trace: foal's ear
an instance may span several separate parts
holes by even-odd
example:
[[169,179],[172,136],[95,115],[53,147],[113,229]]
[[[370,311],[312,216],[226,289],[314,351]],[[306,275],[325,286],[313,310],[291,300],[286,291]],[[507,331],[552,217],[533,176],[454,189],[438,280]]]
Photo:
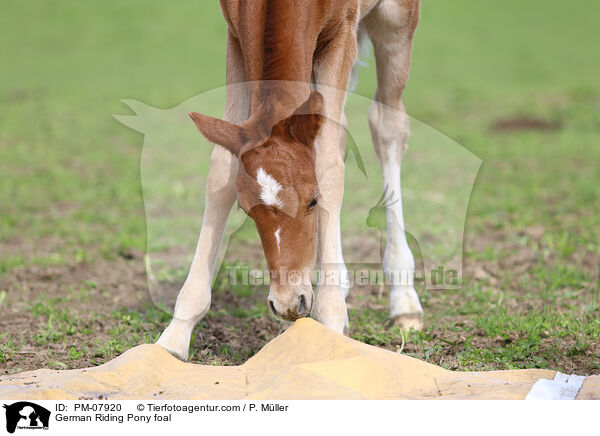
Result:
[[322,114],[324,110],[324,104],[323,97],[318,91],[312,91],[309,97],[294,113],[289,119],[287,123],[288,132],[292,137],[309,146],[313,146],[314,142],[325,119]]
[[222,146],[231,152],[234,156],[238,157],[240,150],[246,139],[243,128],[229,122],[194,112],[189,113],[189,115],[205,138],[211,142]]

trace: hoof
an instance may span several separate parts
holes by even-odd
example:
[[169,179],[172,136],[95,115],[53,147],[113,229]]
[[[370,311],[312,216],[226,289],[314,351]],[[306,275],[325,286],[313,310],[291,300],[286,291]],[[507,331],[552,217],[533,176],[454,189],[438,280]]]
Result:
[[345,300],[339,288],[330,287],[319,289],[314,307],[313,318],[332,330],[347,336],[349,331],[349,322]]
[[424,325],[423,322],[423,314],[420,312],[415,312],[413,313],[401,314],[390,319],[388,323],[389,328],[394,325],[400,327],[403,331],[408,331],[412,329],[418,331],[422,330]]
[[171,322],[158,339],[157,344],[161,346],[165,349],[172,355],[182,361],[187,361],[189,356],[189,350],[191,334],[194,326],[196,322],[188,320],[181,320],[174,317]]
[[174,357],[184,362],[188,362],[188,355],[187,353],[183,353],[179,351],[172,349],[167,348],[166,346],[158,342],[157,341],[157,345],[159,345],[163,348],[170,354]]

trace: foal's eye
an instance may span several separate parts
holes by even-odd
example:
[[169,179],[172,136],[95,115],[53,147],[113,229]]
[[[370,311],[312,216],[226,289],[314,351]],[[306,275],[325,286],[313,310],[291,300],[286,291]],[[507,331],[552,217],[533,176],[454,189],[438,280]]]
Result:
[[317,205],[317,199],[316,197],[309,203],[308,208],[309,209],[310,209]]

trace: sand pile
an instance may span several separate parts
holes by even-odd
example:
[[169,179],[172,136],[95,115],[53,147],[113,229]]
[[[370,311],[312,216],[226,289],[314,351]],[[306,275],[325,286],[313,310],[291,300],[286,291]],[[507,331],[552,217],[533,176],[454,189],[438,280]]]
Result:
[[[297,321],[284,333],[270,342],[244,365],[233,367],[207,366],[181,362],[157,345],[142,345],[129,350],[117,358],[98,367],[60,371],[44,369],[3,377],[0,381],[0,399],[165,399],[523,399],[538,379],[553,379],[556,371],[539,369],[508,371],[482,372],[453,372],[407,356],[370,346],[340,335],[324,327],[312,319],[305,318]],[[576,399],[600,399],[600,376],[589,376],[584,381]]]

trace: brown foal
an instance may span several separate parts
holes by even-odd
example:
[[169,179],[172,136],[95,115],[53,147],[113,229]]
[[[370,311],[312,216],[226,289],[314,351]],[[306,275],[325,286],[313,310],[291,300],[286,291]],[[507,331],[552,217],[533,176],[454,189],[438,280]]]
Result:
[[[208,310],[214,264],[229,212],[235,200],[256,223],[271,276],[268,305],[277,316],[291,321],[312,313],[317,320],[340,333],[348,333],[348,319],[345,299],[348,293],[347,273],[342,254],[339,220],[343,195],[345,134],[343,109],[349,77],[357,56],[357,33],[366,34],[373,43],[376,58],[378,87],[368,116],[375,148],[381,162],[384,187],[400,194],[400,163],[408,135],[408,124],[401,98],[408,76],[412,39],[419,17],[419,0],[220,0],[227,26],[227,82],[228,86],[224,121],[196,113],[189,114],[201,133],[216,146],[212,154],[207,184],[204,220],[190,273],[178,296],[173,320],[157,342],[179,358],[187,359],[191,330]],[[413,286],[414,260],[405,238],[401,200],[387,206],[388,236],[383,263],[386,273],[402,270],[410,272],[409,282],[391,285],[391,315],[403,328],[422,327],[422,309]],[[316,299],[307,273],[313,268],[318,256],[320,277]]]

